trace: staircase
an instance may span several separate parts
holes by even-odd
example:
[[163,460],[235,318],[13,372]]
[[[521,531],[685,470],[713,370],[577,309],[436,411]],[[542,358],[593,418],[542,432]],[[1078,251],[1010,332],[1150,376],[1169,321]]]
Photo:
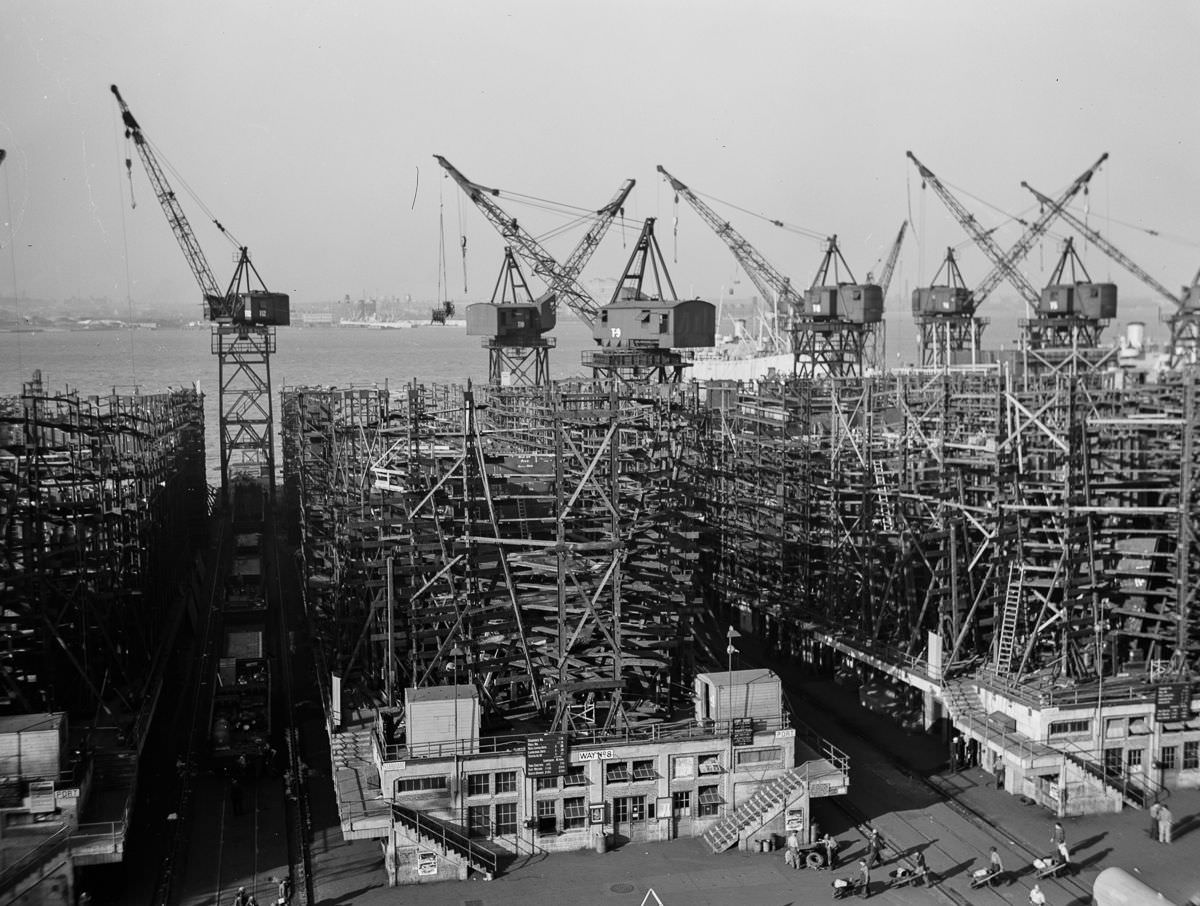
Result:
[[1146,808],[1159,798],[1163,798],[1133,782],[1123,775],[1111,774],[1096,762],[1065,749],[1062,754],[1071,762],[1079,767],[1086,773],[1099,781],[1108,789],[1120,795],[1125,804],[1139,808]]
[[1009,571],[1007,588],[1004,602],[999,633],[997,640],[995,666],[997,673],[1004,674],[1010,673],[1021,600],[1024,575],[1024,564],[1011,563]]
[[483,874],[489,880],[498,874],[500,854],[471,839],[452,825],[407,806],[392,804],[392,814],[396,824],[405,827],[419,842],[451,860],[465,862],[473,869]]
[[878,501],[878,516],[880,528],[885,532],[890,533],[894,532],[895,526],[883,462],[877,459],[873,461],[873,471]]
[[745,830],[760,827],[780,813],[807,778],[807,772],[802,766],[791,770],[786,774],[762,786],[739,807],[712,826],[702,837],[714,853],[723,852],[739,840]]

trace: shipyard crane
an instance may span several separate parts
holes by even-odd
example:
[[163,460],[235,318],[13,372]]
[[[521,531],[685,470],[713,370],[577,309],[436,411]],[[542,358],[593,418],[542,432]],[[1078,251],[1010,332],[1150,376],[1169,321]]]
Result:
[[965,364],[965,361],[955,361],[955,352],[968,352],[969,364],[976,364],[980,348],[982,332],[988,321],[975,315],[976,303],[974,294],[963,278],[954,254],[954,249],[950,247],[930,286],[914,289],[912,296],[912,312],[918,327],[918,341],[921,367],[942,367],[953,364]]
[[[225,502],[230,503],[230,475],[240,475],[267,480],[272,500],[275,492],[275,463],[273,439],[273,406],[270,375],[270,355],[276,351],[275,327],[288,325],[290,318],[289,296],[268,291],[252,262],[247,248],[240,245],[236,270],[225,291],[221,291],[199,243],[151,145],[115,84],[110,88],[119,105],[127,139],[132,142],[152,184],[154,192],[203,295],[205,316],[212,323],[211,352],[218,356],[221,484]],[[214,223],[225,236],[229,235],[222,224],[214,219]],[[132,162],[126,157],[126,169],[131,171]]]
[[442,156],[434,155],[437,161],[500,233],[504,240],[539,278],[547,284],[548,290],[538,300],[542,318],[541,331],[549,331],[555,323],[557,306],[560,299],[591,329],[599,316],[600,305],[579,283],[577,277],[622,207],[635,182],[631,179],[625,181],[611,201],[597,212],[595,222],[565,263],[559,263],[516,219],[505,212],[493,199],[499,195],[499,190],[472,182]]
[[794,312],[803,306],[803,296],[792,287],[790,279],[775,268],[725,219],[704,202],[686,185],[666,170],[661,164],[656,167],[678,196],[682,197],[728,247],[763,297],[772,305],[774,322],[771,326],[772,352],[786,352],[782,338],[790,326]]
[[[1007,279],[1032,308],[1036,306],[1041,294],[1016,267],[1047,229],[1057,214],[1053,209],[1044,210],[1033,224],[1029,225],[1022,237],[1005,253],[992,237],[991,232],[983,229],[976,219],[949,190],[940,179],[909,150],[907,154],[917,168],[924,182],[932,187],[951,213],[993,264],[993,269],[975,289],[974,294],[977,307],[1003,279]],[[1094,164],[1073,181],[1057,200],[1058,205],[1065,205],[1081,190],[1085,189],[1096,171],[1109,156],[1105,152]]]
[[1184,287],[1182,297],[1173,293],[1097,231],[1064,206],[1059,204],[1024,181],[1020,184],[1033,194],[1042,204],[1056,208],[1059,216],[1108,256],[1172,304],[1176,309],[1167,318],[1171,331],[1171,356],[1170,367],[1175,367],[1183,360],[1194,362],[1200,343],[1197,314],[1200,306],[1196,305],[1195,294],[1196,280],[1191,287]]

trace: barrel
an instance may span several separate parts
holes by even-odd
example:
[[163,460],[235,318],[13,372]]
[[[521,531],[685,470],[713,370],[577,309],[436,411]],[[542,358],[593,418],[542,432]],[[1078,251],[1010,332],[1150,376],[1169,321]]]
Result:
[[1095,906],[1176,906],[1172,902],[1137,878],[1118,867],[1109,867],[1100,872],[1094,883],[1093,892],[1093,899]]
[[606,834],[602,832],[598,832],[595,836],[595,851],[600,854],[606,853],[607,849],[607,841]]

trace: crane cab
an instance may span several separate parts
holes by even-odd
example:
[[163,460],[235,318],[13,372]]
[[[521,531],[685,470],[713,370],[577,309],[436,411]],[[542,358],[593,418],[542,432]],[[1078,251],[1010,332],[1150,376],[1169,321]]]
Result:
[[472,304],[466,307],[466,335],[493,338],[502,345],[517,346],[532,346],[538,344],[543,333],[541,313],[536,303],[496,303],[489,302]]
[[679,301],[619,297],[602,309],[593,329],[593,337],[599,346],[610,347],[655,348],[664,349],[714,347],[716,323],[715,307],[712,303],[698,299]]
[[1043,289],[1036,309],[1040,317],[1055,317],[1074,316],[1090,320],[1107,320],[1115,317],[1117,313],[1117,289],[1115,284],[1107,283],[1078,282],[1071,284],[1051,284]]
[[972,291],[964,287],[952,286],[932,286],[914,290],[912,296],[912,311],[914,315],[925,316],[971,314],[974,308]]
[[883,310],[883,294],[880,286],[873,284],[846,284],[832,286],[815,286],[806,291],[804,298],[805,315],[814,320],[841,320],[856,323],[876,323],[882,320]]
[[[287,294],[259,291],[249,291],[234,294],[225,313],[231,323],[258,326],[288,326],[290,322],[290,300]],[[213,320],[226,320],[216,316]]]

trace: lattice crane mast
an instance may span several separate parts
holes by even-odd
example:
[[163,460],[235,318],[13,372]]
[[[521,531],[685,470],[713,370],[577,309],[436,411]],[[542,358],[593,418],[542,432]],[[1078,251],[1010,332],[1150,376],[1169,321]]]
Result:
[[611,201],[597,212],[597,220],[571,255],[567,263],[559,263],[516,219],[505,212],[493,199],[499,195],[499,190],[472,182],[442,156],[435,154],[435,158],[502,236],[505,242],[550,289],[538,299],[543,311],[542,330],[549,330],[555,322],[557,304],[560,299],[591,328],[599,315],[600,305],[578,282],[577,277],[623,205],[634,184],[634,180],[627,180]]
[[784,336],[789,328],[796,309],[803,306],[803,296],[791,285],[791,280],[772,265],[724,218],[719,215],[687,186],[666,170],[661,164],[656,167],[679,197],[683,198],[727,246],[765,300],[769,300],[774,309],[773,342],[777,351],[785,351],[780,337]]
[[[878,284],[885,299],[887,295],[890,284],[893,277],[909,222],[905,219],[892,245],[882,271]],[[871,284],[873,275],[868,273],[867,282]]]
[[[120,108],[127,139],[132,142],[152,184],[155,194],[203,295],[205,314],[212,325],[211,351],[219,357],[219,408],[222,492],[230,501],[230,473],[267,479],[272,499],[275,491],[273,412],[269,358],[275,351],[275,327],[290,323],[290,302],[286,294],[268,292],[245,247],[239,247],[238,265],[225,293],[221,292],[203,251],[153,149],[115,84],[110,88]],[[222,224],[214,218],[214,223],[224,235],[229,235]],[[261,289],[253,289],[251,278],[256,279]],[[126,169],[132,172],[132,162],[126,158]]]

